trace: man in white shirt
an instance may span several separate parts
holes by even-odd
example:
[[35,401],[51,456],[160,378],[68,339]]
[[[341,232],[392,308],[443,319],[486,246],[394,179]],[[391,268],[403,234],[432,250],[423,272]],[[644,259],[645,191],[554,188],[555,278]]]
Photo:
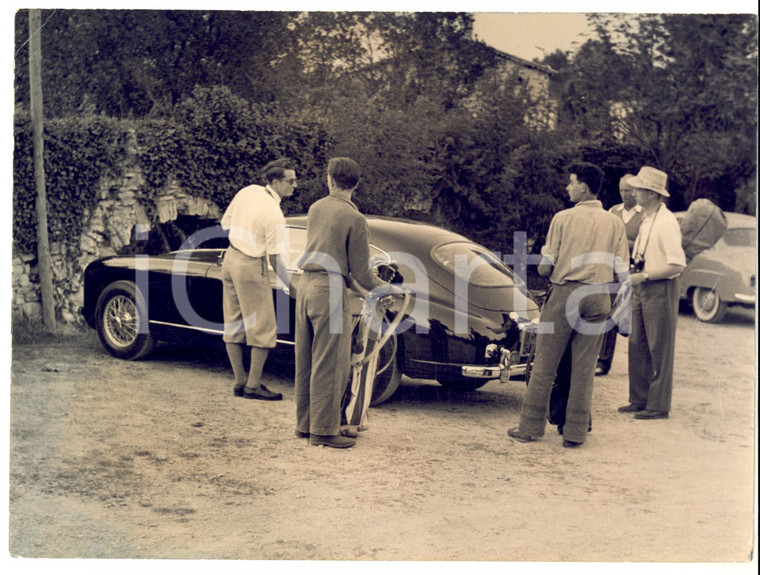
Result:
[[[249,399],[270,400],[282,400],[282,394],[270,391],[261,383],[262,371],[270,349],[275,348],[277,324],[268,267],[269,263],[286,286],[290,286],[285,264],[281,259],[285,229],[285,219],[280,206],[281,199],[292,196],[297,186],[296,172],[293,163],[286,159],[270,162],[262,171],[267,186],[251,185],[239,190],[221,219],[222,228],[229,231],[230,246],[225,255],[222,267],[223,291],[223,308],[225,325],[223,338],[235,379],[233,395]],[[247,373],[243,359],[245,344],[250,347],[250,368]]]
[[667,176],[664,172],[645,165],[629,182],[635,189],[637,203],[642,206],[644,215],[632,253],[634,273],[630,275],[632,287],[632,301],[631,332],[629,336],[629,404],[617,409],[622,413],[633,413],[636,419],[668,419],[671,404],[675,343],[679,297],[677,278],[686,266],[679,224],[675,216],[664,204],[669,195],[666,189]]

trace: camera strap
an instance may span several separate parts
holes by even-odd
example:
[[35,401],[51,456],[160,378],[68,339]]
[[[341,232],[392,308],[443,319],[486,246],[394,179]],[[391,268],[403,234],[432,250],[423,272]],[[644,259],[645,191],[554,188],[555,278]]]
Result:
[[653,218],[649,227],[646,240],[642,249],[640,246],[641,233],[637,237],[634,246],[634,251],[633,258],[635,262],[640,258],[644,258],[645,254],[656,218],[663,204],[660,204]]

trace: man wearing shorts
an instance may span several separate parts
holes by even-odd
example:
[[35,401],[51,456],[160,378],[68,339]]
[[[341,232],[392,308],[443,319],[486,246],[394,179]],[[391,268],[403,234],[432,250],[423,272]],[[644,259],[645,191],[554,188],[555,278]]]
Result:
[[[240,190],[235,196],[223,216],[221,222],[222,228],[229,231],[230,246],[225,254],[222,266],[224,329],[223,338],[235,378],[234,395],[248,399],[281,400],[283,394],[270,391],[261,383],[262,371],[270,350],[276,346],[277,325],[268,268],[268,262],[286,286],[290,286],[285,264],[280,259],[285,230],[285,219],[280,206],[281,198],[292,196],[297,186],[294,164],[283,158],[270,163],[262,170],[267,186],[251,185]],[[250,368],[247,373],[243,360],[245,344],[250,347]]]

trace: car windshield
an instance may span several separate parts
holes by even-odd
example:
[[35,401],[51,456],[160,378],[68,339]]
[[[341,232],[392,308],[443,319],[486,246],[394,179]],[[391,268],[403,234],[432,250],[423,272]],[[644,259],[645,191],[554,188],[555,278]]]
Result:
[[472,285],[483,287],[513,287],[515,283],[512,271],[506,266],[491,252],[475,244],[467,242],[454,242],[437,246],[432,251],[432,257],[445,268],[461,278],[468,281]]
[[749,247],[756,247],[756,230],[753,228],[733,228],[726,231],[722,239],[728,246]]

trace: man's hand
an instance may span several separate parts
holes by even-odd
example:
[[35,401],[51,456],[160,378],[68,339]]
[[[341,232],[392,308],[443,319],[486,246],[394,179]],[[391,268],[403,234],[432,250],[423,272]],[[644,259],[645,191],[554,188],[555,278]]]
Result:
[[634,273],[629,276],[630,281],[632,286],[636,286],[642,284],[647,280],[647,275],[643,272],[637,272],[639,273]]

